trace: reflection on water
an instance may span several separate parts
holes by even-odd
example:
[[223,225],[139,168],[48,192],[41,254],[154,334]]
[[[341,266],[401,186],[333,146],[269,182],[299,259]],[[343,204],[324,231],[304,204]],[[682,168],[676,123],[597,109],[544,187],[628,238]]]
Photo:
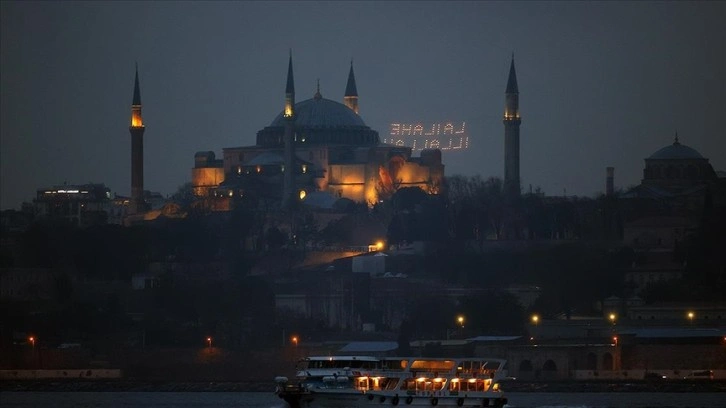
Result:
[[[285,404],[272,393],[248,392],[69,392],[5,392],[0,395],[0,407],[43,408],[41,407],[74,408],[173,408],[179,407],[192,408],[287,408]],[[726,399],[726,393],[508,393],[511,408],[722,408]]]

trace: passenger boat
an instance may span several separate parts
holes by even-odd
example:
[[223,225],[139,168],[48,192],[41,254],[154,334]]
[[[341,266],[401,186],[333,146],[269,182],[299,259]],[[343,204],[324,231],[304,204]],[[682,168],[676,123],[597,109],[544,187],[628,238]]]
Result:
[[501,407],[507,403],[507,399],[499,386],[498,380],[504,377],[505,360],[485,358],[436,358],[414,357],[388,357],[379,359],[372,357],[310,357],[303,360],[295,381],[291,382],[285,377],[277,377],[277,394],[293,408],[352,408],[390,405],[394,406]]

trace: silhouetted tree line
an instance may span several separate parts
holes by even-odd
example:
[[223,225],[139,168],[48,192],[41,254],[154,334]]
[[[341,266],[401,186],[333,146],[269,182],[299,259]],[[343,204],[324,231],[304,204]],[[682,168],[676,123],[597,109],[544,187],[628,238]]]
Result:
[[[211,214],[192,209],[184,219],[163,218],[140,226],[99,225],[81,229],[56,220],[39,221],[18,235],[15,251],[2,253],[2,266],[39,267],[55,270],[53,307],[46,307],[44,313],[30,314],[23,308],[4,309],[3,319],[10,327],[39,329],[50,335],[109,339],[109,333],[132,331],[143,333],[137,343],[152,345],[190,345],[211,334],[218,344],[238,348],[279,344],[280,332],[297,327],[288,315],[275,312],[273,292],[267,279],[248,274],[265,250],[278,256],[293,256],[308,247],[308,243],[328,245],[357,245],[371,243],[376,234],[387,234],[388,245],[420,241],[435,243],[424,256],[402,258],[396,269],[413,277],[426,277],[487,292],[454,302],[441,298],[411,298],[407,308],[408,318],[401,327],[399,342],[403,348],[406,339],[461,334],[451,317],[459,313],[467,315],[466,331],[508,334],[523,332],[527,311],[503,288],[513,285],[537,285],[541,296],[531,308],[546,317],[596,311],[596,302],[613,295],[626,295],[622,276],[637,259],[636,253],[615,243],[622,233],[622,213],[616,198],[602,196],[595,199],[549,198],[536,191],[514,198],[504,196],[501,179],[454,176],[447,179],[443,195],[431,196],[416,188],[399,188],[388,201],[376,204],[370,211],[362,205],[348,205],[346,215],[319,230],[310,211],[301,206],[277,214],[263,209],[259,198],[243,197],[229,214]],[[722,261],[726,243],[723,211],[706,205],[700,230],[688,241],[680,244],[676,256],[688,265],[684,279],[652,286],[644,295],[647,301],[721,299],[726,290],[726,269]],[[144,271],[153,261],[162,264],[223,264],[230,274],[223,282],[201,275],[188,280],[170,270],[162,274],[153,289],[142,294],[119,291],[112,295],[87,296],[67,271],[75,269],[81,282],[124,282],[127,288],[133,274]],[[554,245],[533,245],[515,249],[486,249],[487,242],[515,240],[558,242]],[[330,330],[320,322],[305,321],[303,327]],[[145,321],[131,321],[129,312],[144,311]],[[290,236],[277,226],[285,224],[291,231]],[[245,250],[250,240],[257,251]],[[179,200],[189,198],[180,190]]]

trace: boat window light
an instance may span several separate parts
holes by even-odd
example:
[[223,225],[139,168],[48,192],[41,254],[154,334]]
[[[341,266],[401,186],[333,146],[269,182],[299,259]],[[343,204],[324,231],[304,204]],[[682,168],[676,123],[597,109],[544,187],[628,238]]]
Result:
[[426,380],[426,378],[424,377],[420,377],[415,381],[422,382]]
[[434,378],[434,380],[432,381],[437,382],[441,382],[444,380],[441,378]]

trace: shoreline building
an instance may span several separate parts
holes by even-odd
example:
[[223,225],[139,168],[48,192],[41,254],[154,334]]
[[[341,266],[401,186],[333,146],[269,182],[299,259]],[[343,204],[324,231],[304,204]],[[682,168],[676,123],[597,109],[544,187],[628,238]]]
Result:
[[219,161],[212,151],[196,152],[192,178],[193,190],[201,205],[210,210],[225,211],[231,210],[235,199],[250,196],[287,206],[293,200],[331,204],[343,198],[370,206],[391,196],[398,188],[419,187],[429,194],[438,194],[442,187],[444,168],[439,149],[423,150],[419,157],[412,157],[412,148],[381,143],[378,132],[367,126],[359,114],[358,95],[352,63],[349,72],[343,103],[324,98],[318,86],[312,98],[296,103],[292,59],[290,55],[286,85],[284,106],[269,125],[258,131],[255,145],[223,148],[223,157]]

